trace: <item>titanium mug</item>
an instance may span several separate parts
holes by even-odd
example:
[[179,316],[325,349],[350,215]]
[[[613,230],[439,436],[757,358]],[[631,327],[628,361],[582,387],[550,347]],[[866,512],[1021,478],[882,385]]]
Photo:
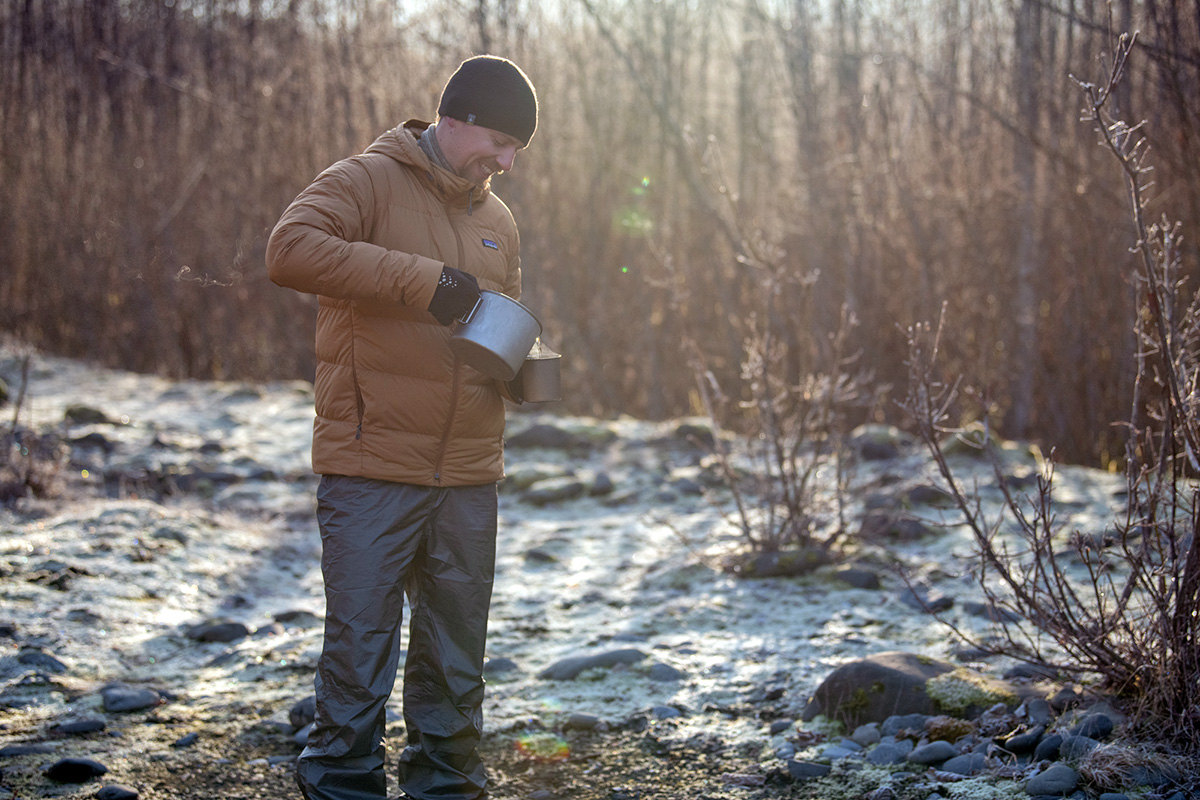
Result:
[[533,403],[552,402],[561,400],[561,355],[552,351],[539,340],[525,359],[521,371],[523,395],[524,401]]
[[476,304],[460,322],[451,337],[450,346],[459,358],[485,375],[496,380],[509,381],[515,377],[542,331],[541,323],[533,313],[520,303],[499,292],[483,289]]

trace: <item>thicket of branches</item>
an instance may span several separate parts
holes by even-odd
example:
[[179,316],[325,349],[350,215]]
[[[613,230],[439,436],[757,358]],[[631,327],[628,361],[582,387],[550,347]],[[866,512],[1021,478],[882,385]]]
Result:
[[[963,336],[943,344],[943,360],[985,388],[984,409],[1011,435],[1052,441],[1067,458],[1101,463],[1124,456],[1124,435],[1109,424],[1125,415],[1136,377],[1128,368],[1137,345],[1127,328],[1135,292],[1120,278],[1132,258],[1123,199],[1107,178],[1114,168],[1079,117],[1071,74],[1090,76],[1115,31],[1141,30],[1117,105],[1123,118],[1146,119],[1156,157],[1157,197],[1181,219],[1181,270],[1193,275],[1200,264],[1200,23],[1193,4],[1156,0],[883,0],[663,2],[628,0],[435,0],[415,6],[395,0],[0,0],[0,328],[50,350],[178,376],[267,378],[309,375],[314,301],[269,285],[261,262],[265,238],[284,206],[318,171],[408,117],[431,117],[443,81],[462,57],[485,50],[511,56],[535,79],[542,105],[541,127],[514,173],[495,182],[521,222],[528,303],[544,320],[550,345],[566,354],[565,409],[656,417],[701,410],[688,360],[681,352],[685,319],[724,386],[737,383],[751,319],[778,326],[769,333],[797,365],[814,363],[847,312],[860,322],[846,346],[881,386],[904,383],[905,343],[897,328],[933,317],[944,301]],[[762,262],[807,276],[804,316],[781,312],[801,302],[785,289],[762,307]]]
[[978,494],[964,487],[941,446],[961,393],[958,379],[946,377],[937,363],[946,328],[919,324],[908,329],[910,382],[903,405],[931,452],[976,544],[976,577],[1000,621],[995,639],[973,643],[990,651],[1056,667],[1066,673],[1098,675],[1104,688],[1133,701],[1145,733],[1172,740],[1194,755],[1200,749],[1200,553],[1194,541],[1200,530],[1200,491],[1194,478],[1200,467],[1200,408],[1195,399],[1200,369],[1200,293],[1181,271],[1179,225],[1164,215],[1156,219],[1148,215],[1153,170],[1146,127],[1117,117],[1115,99],[1134,38],[1124,36],[1115,48],[1108,79],[1098,83],[1080,81],[1085,119],[1095,127],[1102,145],[1120,167],[1133,225],[1131,248],[1137,259],[1128,277],[1138,299],[1130,324],[1139,346],[1132,365],[1136,385],[1127,419],[1126,509],[1110,531],[1072,531],[1056,520],[1054,463],[1046,463],[1033,492],[1017,491],[1004,479],[1004,466],[996,459],[996,476],[1005,500],[1001,513],[985,514]]

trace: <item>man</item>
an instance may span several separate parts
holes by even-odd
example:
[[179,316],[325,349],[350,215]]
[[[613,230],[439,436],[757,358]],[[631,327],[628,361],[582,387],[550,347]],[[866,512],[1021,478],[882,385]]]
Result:
[[403,594],[408,593],[412,614],[402,690],[408,745],[400,757],[400,787],[415,800],[470,800],[486,797],[486,778],[477,747],[482,734],[483,661],[497,534],[497,483],[503,475],[504,397],[520,402],[514,388],[491,380],[457,360],[448,345],[454,321],[471,310],[482,286],[518,299],[521,287],[518,231],[508,208],[489,190],[492,175],[509,170],[537,127],[536,93],[525,74],[509,60],[481,55],[464,61],[442,89],[436,125],[412,120],[380,136],[364,153],[333,164],[293,201],[271,234],[266,257],[271,281],[318,296],[313,467],[321,477],[317,498],[326,598],[325,640],[315,679],[317,719],[297,766],[297,782],[308,800],[385,798],[385,705],[394,686],[400,650]]

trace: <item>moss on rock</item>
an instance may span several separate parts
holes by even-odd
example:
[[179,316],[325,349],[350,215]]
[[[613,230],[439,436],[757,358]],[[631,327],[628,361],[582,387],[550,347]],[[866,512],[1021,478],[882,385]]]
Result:
[[961,667],[930,679],[925,683],[925,691],[939,709],[948,714],[964,715],[974,710],[986,709],[998,703],[1013,705],[1019,701],[1016,693],[1006,684],[970,669]]

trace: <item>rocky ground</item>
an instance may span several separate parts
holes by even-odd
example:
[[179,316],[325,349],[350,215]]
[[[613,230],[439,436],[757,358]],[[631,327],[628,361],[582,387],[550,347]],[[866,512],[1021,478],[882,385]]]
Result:
[[[929,743],[928,714],[915,731],[839,730],[804,715],[812,697],[836,669],[891,650],[999,676],[1014,665],[969,649],[932,620],[897,571],[902,566],[922,597],[966,629],[985,634],[991,624],[969,573],[971,543],[939,501],[927,457],[886,436],[859,465],[847,515],[851,546],[834,562],[797,576],[761,563],[759,577],[738,576],[723,568],[740,541],[705,445],[706,429],[692,421],[579,420],[520,409],[509,422],[509,476],[501,491],[501,537],[489,643],[486,754],[499,800],[847,797],[1028,797],[1024,783],[1063,758],[1026,759],[1021,770],[945,773],[945,762],[883,761],[884,745],[914,749]],[[43,497],[9,497],[0,516],[0,798],[250,798],[294,796],[291,767],[303,740],[323,609],[309,457],[312,390],[300,383],[260,385],[166,381],[33,354],[22,397],[24,353],[10,346],[0,352],[0,375],[10,387],[3,425],[24,430],[5,480],[33,464]],[[1119,486],[1102,473],[1065,467],[1059,471],[1063,523],[1102,532],[1120,502]],[[1171,797],[1186,782],[1163,767],[1130,795]],[[394,755],[405,744],[397,697],[391,705],[388,747]],[[977,729],[972,742],[956,739],[956,756],[997,742]],[[1077,770],[1073,790],[1100,797],[1101,785]],[[1013,476],[1027,475],[1034,463],[1019,455]],[[1013,717],[1010,733],[1031,720]]]

